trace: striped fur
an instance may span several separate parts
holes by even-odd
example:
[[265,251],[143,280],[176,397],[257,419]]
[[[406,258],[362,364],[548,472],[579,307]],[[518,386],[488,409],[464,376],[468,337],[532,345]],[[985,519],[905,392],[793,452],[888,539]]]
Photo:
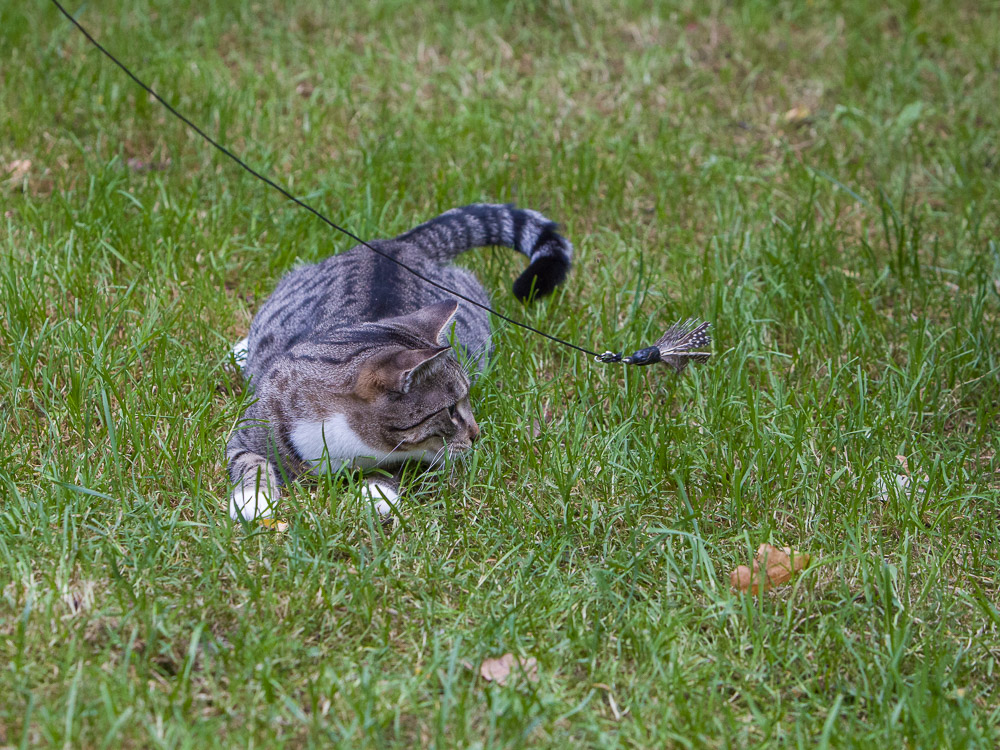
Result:
[[[432,463],[445,453],[468,451],[479,432],[468,401],[469,376],[448,344],[451,336],[473,369],[481,369],[491,351],[489,314],[430,285],[391,262],[359,246],[314,265],[295,270],[284,277],[252,321],[242,368],[257,396],[226,448],[230,475],[235,485],[229,511],[237,519],[272,515],[281,483],[306,471],[352,466],[363,468],[392,467],[410,458]],[[515,296],[523,300],[548,294],[566,278],[572,259],[572,245],[557,232],[557,226],[537,212],[506,205],[479,204],[453,209],[391,240],[376,241],[371,244],[433,280],[487,306],[490,300],[472,273],[450,264],[458,255],[473,248],[495,245],[510,247],[527,256],[530,264],[514,283]],[[375,494],[383,508],[394,487],[387,485]]]

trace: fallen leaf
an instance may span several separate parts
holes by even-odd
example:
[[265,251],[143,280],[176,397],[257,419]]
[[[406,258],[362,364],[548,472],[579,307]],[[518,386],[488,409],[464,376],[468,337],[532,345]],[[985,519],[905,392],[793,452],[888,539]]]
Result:
[[260,526],[280,532],[288,531],[289,525],[287,522],[271,518],[259,518],[258,522]]
[[13,188],[17,187],[24,179],[32,167],[32,161],[28,159],[17,159],[0,166],[0,174],[4,174],[4,183]]
[[133,171],[140,173],[155,171],[163,171],[170,167],[171,163],[171,159],[167,158],[163,160],[152,161],[148,161],[135,157],[127,159],[126,165]]
[[732,588],[742,592],[748,591],[754,595],[784,583],[791,579],[794,574],[803,570],[809,563],[810,555],[793,551],[787,547],[779,549],[768,544],[761,544],[756,553],[752,569],[746,566],[739,566],[731,574],[730,579]]
[[801,554],[795,555],[794,564],[791,548],[780,549],[764,544],[759,547],[757,554],[758,561],[762,560],[766,566],[767,577],[770,585],[778,585],[790,579],[795,572],[801,571],[805,563]]
[[312,83],[307,81],[303,81],[296,85],[296,93],[303,98],[309,98],[314,91],[314,87]]
[[798,124],[807,121],[812,113],[808,107],[802,106],[796,106],[787,111],[784,115],[785,122],[792,124]]
[[[745,591],[753,587],[752,593],[757,594],[757,585],[754,581],[754,571],[744,565],[740,565],[731,574],[731,588],[741,591]],[[754,565],[755,569],[759,566]]]
[[523,659],[508,653],[498,658],[489,658],[484,660],[480,667],[480,674],[483,679],[502,685],[506,685],[513,668],[517,667],[515,674],[522,673],[530,682],[538,682],[538,672],[537,661],[533,656]]

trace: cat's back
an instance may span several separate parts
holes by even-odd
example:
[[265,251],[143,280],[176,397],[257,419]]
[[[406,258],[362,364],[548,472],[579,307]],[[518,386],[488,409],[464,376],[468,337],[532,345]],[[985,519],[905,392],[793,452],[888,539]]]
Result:
[[[248,374],[260,375],[277,356],[302,343],[332,337],[338,330],[356,327],[364,323],[414,312],[427,305],[453,298],[448,293],[428,283],[389,258],[396,259],[424,277],[488,306],[489,300],[478,280],[466,270],[428,258],[416,245],[397,239],[376,241],[369,243],[390,257],[382,257],[364,246],[358,246],[317,263],[297,268],[285,275],[254,318],[249,335]],[[482,350],[489,343],[489,322],[486,312],[462,302],[455,321],[458,338],[470,350]]]

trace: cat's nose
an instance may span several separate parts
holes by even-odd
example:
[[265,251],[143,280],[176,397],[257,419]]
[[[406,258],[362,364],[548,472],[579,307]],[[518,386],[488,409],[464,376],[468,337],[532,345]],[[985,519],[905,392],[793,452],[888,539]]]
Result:
[[480,433],[480,429],[478,425],[474,419],[471,419],[469,425],[469,430],[470,442],[474,442],[479,439]]

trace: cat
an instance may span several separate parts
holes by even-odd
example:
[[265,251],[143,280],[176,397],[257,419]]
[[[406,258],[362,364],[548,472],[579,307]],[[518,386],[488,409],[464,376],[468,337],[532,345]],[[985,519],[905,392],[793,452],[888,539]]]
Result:
[[[472,377],[481,372],[492,352],[490,314],[437,288],[361,245],[313,265],[297,268],[282,279],[252,321],[248,337],[234,346],[234,355],[256,398],[227,445],[228,472],[234,485],[228,510],[235,521],[273,517],[283,482],[307,473],[334,472],[344,468],[397,470],[393,477],[372,476],[363,491],[382,518],[389,518],[399,503],[399,472],[404,462],[417,461],[430,466],[468,451],[481,433],[468,399]],[[514,295],[524,301],[547,295],[567,278],[574,249],[555,224],[540,213],[508,205],[476,204],[450,210],[391,240],[369,243],[436,282],[488,307],[487,292],[471,272],[450,264],[460,253],[482,246],[507,246],[529,257],[529,265],[513,284]]]

